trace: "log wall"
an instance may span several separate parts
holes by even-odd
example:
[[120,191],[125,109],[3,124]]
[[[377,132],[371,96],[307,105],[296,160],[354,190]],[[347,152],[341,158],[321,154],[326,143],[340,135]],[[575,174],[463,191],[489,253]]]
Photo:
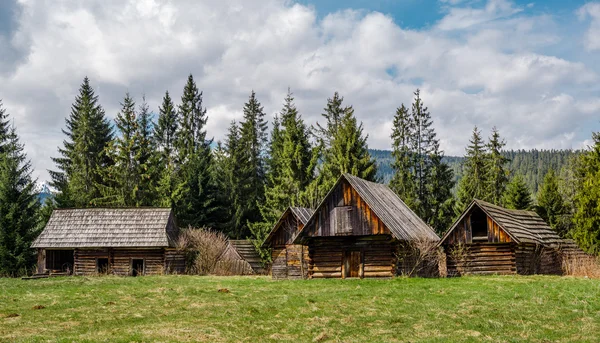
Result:
[[314,238],[309,241],[308,248],[309,255],[308,264],[308,278],[343,278],[351,274],[350,267],[350,255],[354,252],[360,252],[357,270],[357,277],[391,277],[395,275],[396,269],[396,258],[397,242],[389,235],[373,235],[375,236],[353,237],[334,237]]
[[132,259],[144,259],[144,275],[151,275],[162,274],[165,270],[165,252],[163,248],[155,249],[118,249],[105,248],[101,249],[75,249],[74,256],[74,275],[93,275],[98,273],[97,268],[97,258],[108,258],[108,273],[124,276],[131,275],[132,270],[131,265]]
[[308,264],[309,256],[307,247],[302,245],[294,245],[290,244],[283,247],[275,248],[272,249],[272,258],[271,273],[273,279],[302,279],[307,278],[308,272]]
[[485,275],[496,274],[505,275],[516,274],[517,270],[515,251],[515,245],[511,243],[475,243],[473,244],[445,246],[446,256],[446,264],[448,276],[472,275]]
[[186,261],[184,252],[176,249],[165,249],[165,272],[169,274],[181,274],[185,273],[186,265]]
[[553,274],[558,275],[562,274],[562,263],[560,251],[557,249],[545,248],[540,245],[530,244],[519,244],[516,248],[516,259],[517,273],[522,275],[543,274]]

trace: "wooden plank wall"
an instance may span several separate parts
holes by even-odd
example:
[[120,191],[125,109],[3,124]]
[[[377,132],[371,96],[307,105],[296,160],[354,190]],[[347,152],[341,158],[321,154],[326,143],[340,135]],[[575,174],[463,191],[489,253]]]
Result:
[[287,245],[285,251],[286,249],[287,279],[301,279],[306,278],[308,271],[308,265],[306,257],[308,254],[304,252],[309,250],[301,245]]
[[556,249],[545,248],[540,245],[532,244],[519,244],[516,248],[516,259],[517,273],[522,275],[543,274],[553,274],[558,275],[562,274],[562,263],[560,251]]
[[273,279],[287,279],[287,253],[285,248],[273,248],[271,257],[272,257],[271,273]]
[[309,253],[308,266],[308,278],[342,278],[344,270],[343,264],[345,255],[347,251],[362,251],[362,259],[360,267],[360,277],[390,277],[394,276],[396,269],[396,258],[395,254],[397,246],[396,241],[392,240],[391,236],[383,235],[378,236],[356,237],[339,237],[315,238],[310,240],[308,246]]
[[131,274],[131,259],[144,259],[145,263],[144,269],[144,275],[154,275],[164,273],[165,260],[164,259],[165,254],[163,249],[111,249],[105,248],[103,249],[75,249],[74,256],[75,257],[74,270],[74,275],[92,275],[97,274],[97,267],[96,260],[99,258],[109,258],[109,263],[110,273],[117,275],[126,276]]
[[165,272],[169,274],[181,274],[185,273],[186,267],[186,263],[185,256],[184,252],[176,249],[168,248],[170,249],[165,249]]
[[517,270],[515,252],[515,245],[510,243],[475,243],[473,244],[445,246],[446,256],[446,263],[448,276],[455,276],[475,274],[479,275],[500,274],[504,275],[515,274]]
[[282,247],[291,244],[294,237],[296,233],[300,231],[303,227],[302,223],[298,221],[290,210],[288,209],[284,218],[283,217],[279,224],[275,229],[276,231],[274,235],[271,240],[271,246],[276,247]]
[[[463,218],[445,240],[444,245],[452,245],[461,243],[464,244],[469,244],[473,243],[472,236],[472,229],[470,223],[470,213]],[[512,241],[510,237],[491,217],[487,216],[488,242],[493,243],[508,243]]]
[[317,215],[316,222],[306,229],[307,236],[312,237],[327,237],[343,235],[348,235],[348,232],[339,233],[335,232],[332,223],[332,217],[336,207],[348,206],[353,207],[349,217],[351,223],[353,236],[372,235],[382,234],[389,236],[390,232],[350,185],[347,181],[343,180],[332,191],[330,195],[325,199],[325,203],[319,209]]

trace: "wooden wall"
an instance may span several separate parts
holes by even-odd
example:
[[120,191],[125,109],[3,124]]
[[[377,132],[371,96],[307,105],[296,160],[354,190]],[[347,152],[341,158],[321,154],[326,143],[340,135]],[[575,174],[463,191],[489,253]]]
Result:
[[181,274],[185,273],[186,267],[186,261],[184,252],[176,249],[169,248],[165,250],[165,272],[168,274]]
[[353,251],[360,251],[360,265],[357,277],[391,277],[395,275],[396,269],[396,258],[397,242],[389,235],[375,235],[377,236],[354,237],[332,237],[314,238],[309,241],[308,248],[309,252],[308,269],[308,278],[344,278],[346,273],[345,256]]
[[517,270],[515,251],[515,245],[511,243],[475,243],[473,244],[445,246],[446,256],[446,264],[448,276],[472,275],[509,274],[515,274]]
[[165,250],[161,248],[153,249],[114,249],[105,248],[101,249],[75,249],[74,256],[74,275],[92,275],[97,274],[97,258],[108,258],[109,266],[109,273],[124,276],[131,275],[131,259],[144,259],[144,275],[150,275],[163,274],[165,271]]
[[308,248],[302,245],[296,245],[290,244],[283,247],[273,248],[272,251],[272,260],[271,273],[273,279],[302,279],[307,278],[308,272],[308,261],[309,259]]
[[288,208],[284,216],[275,229],[275,233],[271,239],[270,244],[273,247],[278,247],[280,248],[293,243],[293,239],[297,232],[301,231],[304,225],[299,221],[297,219],[293,213]]
[[[316,221],[305,229],[307,237],[322,237],[343,236],[350,235],[354,236],[373,235],[389,235],[390,232],[381,221],[366,204],[346,180],[342,180],[331,192],[331,194],[325,199],[325,203],[318,209]],[[351,231],[341,230],[337,230],[334,226],[334,212],[336,212],[336,208],[347,207],[350,211],[348,215],[349,224],[343,228],[351,228]]]
[[[473,237],[471,223],[471,215],[474,210],[482,211],[478,208],[474,207],[471,212],[466,214],[444,241],[444,245],[450,245],[462,243],[463,244],[469,244],[473,243]],[[487,242],[494,243],[508,243],[512,241],[509,235],[490,217],[486,215],[487,219]]]
[[516,248],[516,259],[517,273],[522,275],[543,274],[553,274],[558,275],[562,274],[562,263],[560,251],[556,249],[546,248],[539,245],[531,244],[519,244]]

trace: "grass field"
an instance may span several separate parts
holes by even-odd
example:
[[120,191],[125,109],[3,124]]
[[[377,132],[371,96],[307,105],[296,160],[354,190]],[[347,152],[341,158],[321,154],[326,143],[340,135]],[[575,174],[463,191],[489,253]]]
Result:
[[277,341],[313,342],[447,342],[505,342],[598,342],[600,338],[600,280],[541,276],[527,277],[469,277],[446,279],[328,280],[273,281],[266,277],[219,277],[160,276],[133,278],[105,277],[76,277],[36,280],[0,279],[0,341],[21,342],[39,341],[80,342],[90,341],[133,342],[160,341],[254,342]]

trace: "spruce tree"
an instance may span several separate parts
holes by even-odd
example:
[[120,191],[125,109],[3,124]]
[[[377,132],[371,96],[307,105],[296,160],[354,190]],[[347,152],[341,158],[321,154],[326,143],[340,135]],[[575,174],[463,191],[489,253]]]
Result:
[[152,122],[149,107],[144,96],[140,105],[137,117],[137,130],[135,131],[134,140],[137,147],[135,158],[136,175],[139,177],[138,185],[138,189],[136,193],[135,206],[152,206],[156,200],[156,192],[159,176],[160,168],[155,151]]
[[472,134],[469,145],[466,149],[465,159],[463,163],[463,176],[459,183],[457,195],[457,201],[454,212],[458,215],[462,213],[471,202],[475,198],[482,200],[488,200],[487,187],[487,175],[486,171],[487,159],[487,152],[479,130],[475,127]]
[[108,150],[108,154],[114,162],[114,164],[99,171],[102,176],[102,181],[97,185],[102,195],[93,200],[93,203],[97,205],[105,205],[121,207],[131,207],[136,205],[138,196],[140,177],[136,158],[139,148],[138,143],[135,138],[136,133],[138,129],[138,121],[135,107],[136,105],[134,100],[127,92],[121,104],[121,109],[115,119],[115,123],[118,134]]
[[335,183],[342,173],[347,173],[371,181],[377,181],[377,170],[375,161],[369,153],[367,142],[368,135],[363,135],[363,128],[362,123],[358,124],[352,106],[342,106],[343,98],[335,91],[333,98],[329,98],[323,116],[326,120],[325,126],[317,125],[317,135],[323,154],[318,177],[316,181],[318,185],[318,198],[323,197]]
[[[13,276],[26,274],[35,265],[35,258],[34,251],[29,247],[39,232],[39,213],[40,205],[38,195],[35,189],[35,180],[31,179],[32,167],[23,151],[23,147],[19,141],[14,127],[1,134],[7,134],[2,140],[2,151],[0,155],[0,275]],[[4,120],[5,115],[0,107],[0,114]]]
[[492,134],[487,145],[488,152],[487,165],[487,175],[486,179],[487,185],[487,193],[488,199],[492,204],[500,205],[508,182],[508,172],[505,166],[510,160],[503,155],[501,151],[506,144],[500,137],[498,130],[494,127],[492,130]]
[[57,164],[58,171],[49,171],[52,180],[51,184],[57,191],[56,202],[58,207],[87,207],[92,205],[92,200],[102,196],[98,186],[102,184],[102,178],[101,171],[113,164],[107,153],[107,149],[113,137],[112,127],[100,105],[88,78],[85,77],[72,107],[70,116],[66,120],[66,129],[62,131],[67,137],[62,148],[59,148],[60,157],[52,159]]
[[251,230],[256,238],[257,248],[261,245],[267,234],[286,208],[290,206],[307,206],[304,190],[314,178],[314,171],[316,164],[315,154],[309,140],[310,132],[298,112],[294,104],[292,94],[289,90],[285,100],[283,108],[279,115],[275,117],[270,143],[268,165],[267,181],[265,187],[265,202],[259,205],[259,209],[262,216],[262,221],[251,226]]
[[582,249],[591,254],[600,255],[600,133],[595,132],[593,135],[594,144],[591,149],[583,154],[576,172],[580,181],[576,184],[575,202],[574,227],[572,231],[573,238],[579,245]]
[[[202,92],[198,90],[192,75],[189,76],[184,89],[179,107],[179,120],[175,145],[178,153],[177,168],[177,177],[174,188],[177,196],[171,195],[175,205],[175,213],[181,224],[185,226],[189,225],[199,227],[211,227],[215,225],[218,208],[216,199],[217,195],[213,171],[213,162],[211,148],[212,140],[206,140],[206,125],[207,119],[206,110],[203,106]],[[163,180],[161,188],[169,183]]]
[[536,211],[540,216],[543,219],[554,229],[558,231],[561,236],[566,236],[567,232],[563,232],[559,231],[559,228],[562,217],[565,213],[565,207],[562,196],[559,191],[558,178],[555,174],[554,169],[550,168],[544,177],[544,181],[538,193]]
[[503,206],[509,209],[523,210],[527,210],[531,209],[532,205],[532,201],[530,191],[522,176],[520,174],[516,174],[509,183],[505,193],[503,197]]
[[240,129],[239,143],[236,148],[235,156],[239,158],[238,173],[239,182],[241,182],[239,189],[241,198],[239,202],[238,214],[240,215],[239,222],[240,227],[235,230],[245,235],[252,235],[258,239],[261,233],[257,232],[251,232],[249,225],[261,221],[261,216],[257,205],[264,202],[264,196],[266,161],[265,161],[267,137],[267,122],[264,118],[265,114],[262,106],[257,99],[254,91],[252,91],[248,101],[244,106],[243,112],[244,114]]
[[154,127],[154,144],[157,150],[156,154],[158,169],[157,192],[155,202],[157,206],[172,208],[179,197],[178,187],[175,176],[177,151],[175,145],[179,119],[178,114],[172,101],[168,91],[164,95],[162,104],[159,108],[159,115],[157,124]]
[[392,156],[394,160],[392,166],[394,173],[390,183],[390,188],[411,208],[415,208],[417,203],[416,184],[416,177],[415,173],[413,152],[414,125],[407,108],[402,104],[396,111],[393,121],[393,128],[391,136],[392,140]]

